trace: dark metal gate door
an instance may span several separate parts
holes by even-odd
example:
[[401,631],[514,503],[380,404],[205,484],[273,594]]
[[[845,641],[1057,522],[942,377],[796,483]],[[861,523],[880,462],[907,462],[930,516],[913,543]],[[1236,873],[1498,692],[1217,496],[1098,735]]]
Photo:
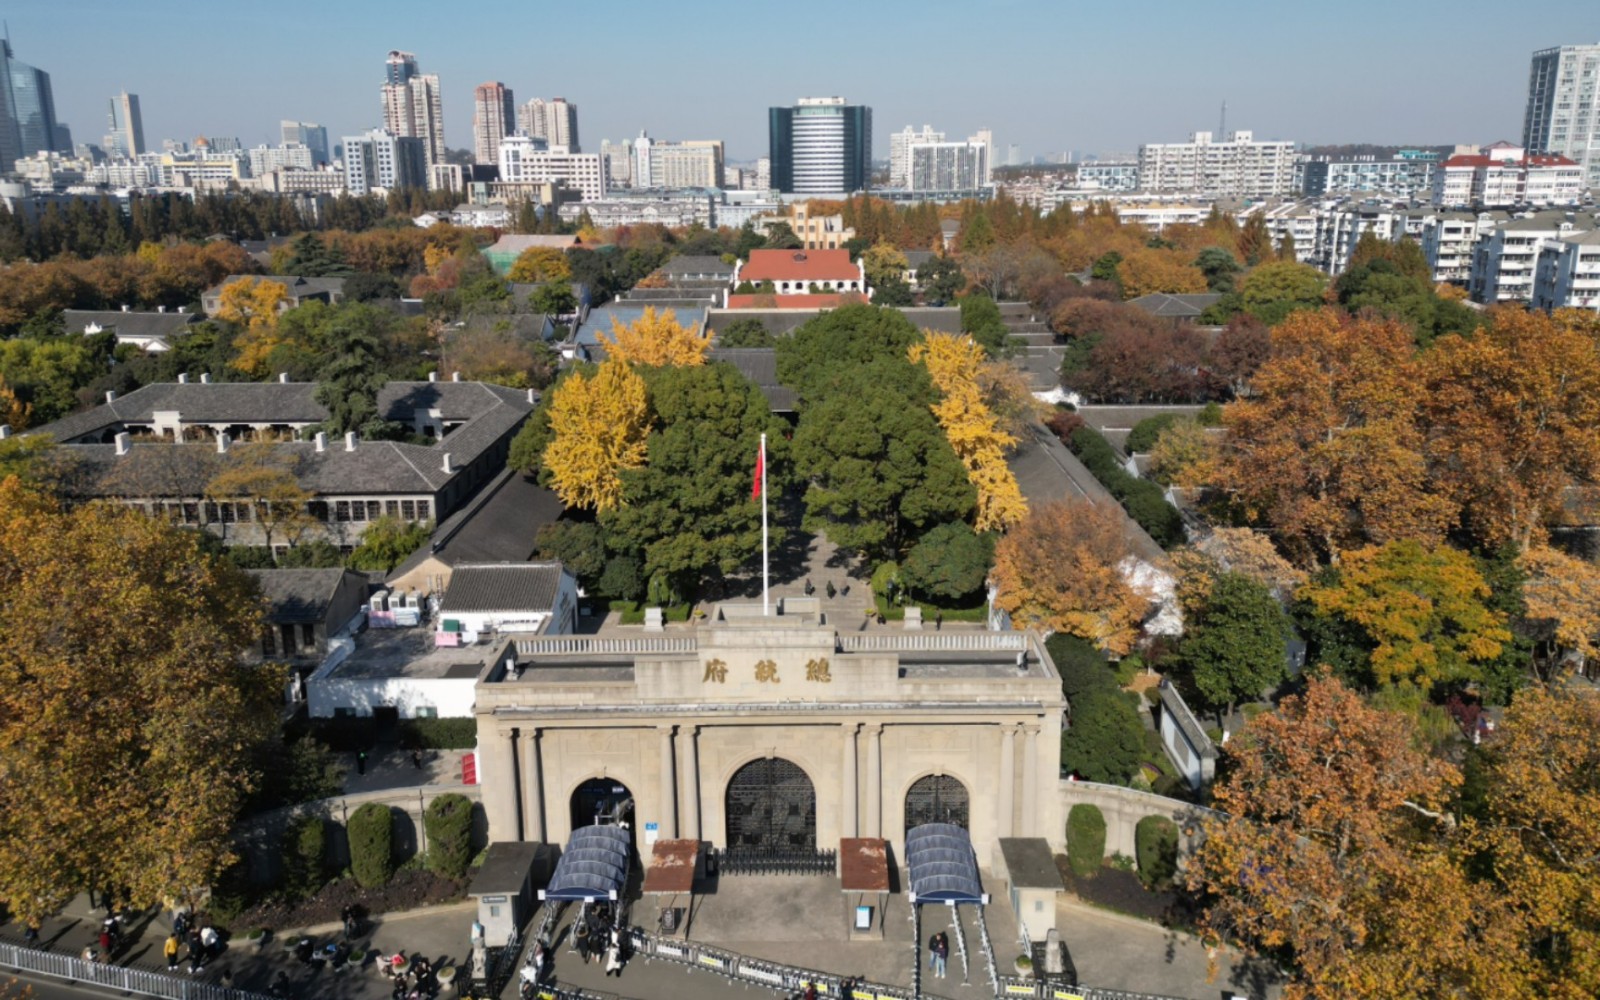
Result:
[[907,793],[905,813],[905,827],[907,831],[925,823],[935,822],[952,824],[969,830],[969,796],[966,788],[958,779],[947,775],[930,775],[915,782]]
[[727,844],[730,849],[785,850],[814,851],[816,847],[816,799],[813,785],[804,771],[792,762],[779,758],[755,760],[741,768],[730,781],[726,794]]

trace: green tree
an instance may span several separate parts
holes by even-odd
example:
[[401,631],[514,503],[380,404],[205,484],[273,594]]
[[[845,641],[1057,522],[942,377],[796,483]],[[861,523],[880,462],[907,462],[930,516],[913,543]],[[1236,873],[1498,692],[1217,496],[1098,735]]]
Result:
[[879,306],[905,307],[914,305],[915,299],[910,285],[900,276],[892,276],[873,286],[872,301]]
[[348,263],[342,250],[336,246],[329,247],[317,233],[313,232],[300,237],[293,245],[293,254],[284,266],[283,273],[303,277],[341,277],[353,274],[354,270]]
[[547,317],[570,314],[576,307],[576,300],[573,294],[570,281],[559,281],[551,280],[540,285],[529,295],[529,305],[536,311]]
[[393,429],[378,412],[377,395],[387,380],[384,369],[385,345],[381,335],[385,325],[375,314],[377,308],[367,305],[354,305],[343,308],[329,330],[329,359],[322,368],[314,398],[328,410],[330,418],[322,425],[330,435],[337,436],[356,430],[364,437],[379,439],[392,435]]
[[1101,809],[1091,804],[1078,802],[1068,813],[1067,830],[1068,859],[1074,874],[1081,878],[1091,877],[1098,872],[1103,863],[1106,835],[1106,824]]
[[975,595],[983,587],[993,556],[993,536],[976,534],[964,520],[937,525],[922,536],[911,548],[901,566],[901,580],[913,594],[954,602]]
[[970,218],[963,221],[958,241],[959,250],[964,254],[981,254],[993,248],[997,241],[994,228],[986,212],[978,208],[971,212]]
[[871,246],[859,256],[870,288],[878,289],[889,280],[901,280],[909,267],[906,257],[892,243],[880,242]]
[[1208,287],[1211,292],[1226,294],[1234,291],[1236,278],[1244,270],[1232,253],[1220,247],[1206,247],[1200,251],[1193,264],[1205,275]]
[[899,361],[912,368],[904,359],[908,348],[922,339],[922,333],[899,311],[859,303],[845,305],[822,314],[797,328],[792,335],[778,340],[776,361],[779,380],[798,391],[804,400],[815,400],[836,390],[841,380],[854,380],[853,373],[865,365],[880,360]]
[[1171,820],[1162,816],[1146,816],[1136,824],[1135,835],[1138,872],[1141,881],[1150,889],[1162,888],[1169,885],[1177,871],[1178,829]]
[[759,319],[745,318],[734,321],[727,326],[716,331],[716,346],[726,348],[766,348],[775,346],[776,340]]
[[465,875],[472,856],[473,802],[465,796],[450,792],[437,797],[428,804],[424,814],[424,825],[427,836],[427,869],[447,878],[459,879]]
[[937,254],[919,267],[917,276],[919,286],[927,302],[932,305],[941,306],[953,301],[966,284],[966,278],[959,265],[954,259]]
[[729,364],[645,369],[654,424],[645,442],[645,464],[622,471],[622,503],[599,513],[609,550],[638,557],[647,578],[665,574],[679,594],[692,593],[707,576],[733,573],[760,550],[761,528],[760,503],[751,496],[752,475],[762,432],[768,435],[767,481],[773,497],[781,497],[788,477],[786,423],[772,414],[763,394]]
[[1226,706],[1230,714],[1239,699],[1257,697],[1267,687],[1283,679],[1286,674],[1286,620],[1282,608],[1265,586],[1241,574],[1226,572],[1217,577],[1199,615],[1182,643],[1181,653],[1203,698],[1212,706]]
[[1291,312],[1301,309],[1315,309],[1322,305],[1327,277],[1312,266],[1289,261],[1265,263],[1251,271],[1240,283],[1241,300],[1247,311],[1269,325],[1275,325]]
[[376,802],[367,802],[350,815],[347,828],[352,872],[357,882],[365,888],[375,888],[387,884],[394,871],[393,848],[393,817],[389,806]]
[[540,558],[559,561],[586,586],[595,586],[604,570],[607,558],[603,533],[599,525],[592,522],[562,520],[541,526],[534,540]]
[[962,330],[983,346],[989,357],[995,357],[1006,353],[1011,345],[1009,332],[1001,317],[999,308],[987,294],[970,294],[959,299]]
[[1084,692],[1071,706],[1071,725],[1062,738],[1061,764],[1064,769],[1078,774],[1087,780],[1124,785],[1137,772],[1144,745],[1144,730],[1131,696],[1113,688],[1096,687]]
[[362,533],[359,543],[349,557],[349,566],[355,569],[387,572],[391,571],[425,543],[431,533],[431,522],[407,522],[395,517],[383,516],[370,523]]
[[803,249],[804,245],[787,222],[777,222],[767,227],[764,249]]

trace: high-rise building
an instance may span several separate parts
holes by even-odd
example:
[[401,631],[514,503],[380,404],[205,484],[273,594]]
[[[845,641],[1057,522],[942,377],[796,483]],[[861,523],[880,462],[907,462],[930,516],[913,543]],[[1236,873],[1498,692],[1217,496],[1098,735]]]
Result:
[[313,123],[284,120],[280,122],[281,134],[281,141],[284,146],[295,144],[301,145],[310,150],[314,164],[321,165],[330,162],[327,130],[323,126]]
[[909,147],[913,144],[940,143],[945,141],[945,133],[933,130],[930,125],[925,124],[920,132],[914,131],[911,125],[905,126],[903,130],[891,134],[889,141],[889,187],[899,189],[908,188],[910,183],[910,168]]
[[489,82],[475,88],[474,116],[473,125],[475,162],[482,164],[497,164],[499,147],[505,136],[515,130],[515,110],[512,90],[499,82]]
[[982,186],[988,170],[986,145],[981,140],[973,139],[965,142],[941,142],[913,143],[908,147],[909,170],[907,189],[914,191],[933,192],[975,191]]
[[35,156],[39,152],[60,151],[70,153],[70,145],[64,148],[58,145],[58,124],[56,120],[49,74],[14,59],[9,40],[0,39],[0,118],[0,169],[10,170],[16,159]]
[[109,131],[104,141],[106,152],[113,157],[132,158],[146,151],[138,95],[124,92],[111,99],[108,117]]
[[438,75],[420,73],[414,54],[396,50],[389,53],[386,62],[386,78],[381,89],[385,131],[398,138],[415,138],[421,140],[427,165],[445,161],[446,153],[442,115],[442,100]]
[[725,177],[725,155],[721,140],[700,140],[676,142],[655,140],[642,131],[637,138],[618,144],[603,140],[601,156],[604,162],[608,186],[621,187],[671,189],[723,187]]
[[1562,155],[1578,163],[1583,169],[1583,182],[1586,187],[1600,187],[1600,92],[1596,89],[1600,76],[1600,44],[1563,46],[1536,51],[1532,56],[1522,145],[1530,155]]
[[980,186],[989,186],[992,182],[992,174],[995,152],[992,131],[986,127],[978,130],[973,136],[968,138],[968,142],[981,144],[984,149],[984,165]]
[[769,142],[772,186],[782,193],[805,194],[846,194],[867,189],[870,181],[871,161],[871,108],[848,105],[843,97],[801,98],[794,107],[769,108]]
[[518,131],[531,138],[542,139],[552,148],[564,147],[571,153],[581,153],[578,125],[578,105],[567,102],[564,97],[557,97],[548,101],[542,98],[534,98],[519,108],[517,113]]
[[425,186],[430,176],[422,140],[415,137],[399,137],[378,128],[359,135],[342,137],[346,190],[353,195],[366,195],[374,188],[390,189]]
[[563,184],[569,189],[580,192],[583,201],[604,200],[606,193],[606,173],[602,158],[599,154],[579,154],[562,147],[549,145],[544,140],[521,135],[507,136],[500,146],[499,173],[501,182],[507,184]]

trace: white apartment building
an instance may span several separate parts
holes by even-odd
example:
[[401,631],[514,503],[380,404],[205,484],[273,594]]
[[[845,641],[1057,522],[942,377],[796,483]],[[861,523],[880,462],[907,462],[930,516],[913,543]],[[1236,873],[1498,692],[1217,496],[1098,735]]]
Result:
[[549,146],[542,140],[523,135],[507,136],[500,146],[499,171],[501,184],[530,184],[559,183],[579,192],[583,201],[601,201],[607,196],[606,173],[601,155],[576,153],[562,146]]
[[1474,213],[1457,211],[1439,213],[1423,221],[1420,241],[1424,254],[1431,269],[1433,282],[1466,286],[1470,279],[1474,249],[1480,237],[1485,238],[1499,225],[1510,219],[1502,212]]
[[309,170],[277,168],[259,176],[258,188],[266,193],[283,194],[337,195],[344,193],[346,180],[344,172],[334,169],[319,169]]
[[1234,131],[1219,143],[1210,132],[1197,132],[1185,143],[1149,144],[1141,146],[1139,154],[1140,189],[1147,192],[1173,192],[1192,193],[1215,197],[1260,198],[1289,196],[1294,188],[1296,155],[1293,141],[1255,141],[1251,131]]
[[1522,139],[1523,145],[1532,154],[1565,156],[1580,167],[1582,188],[1600,188],[1600,91],[1600,44],[1560,46],[1536,51],[1531,60],[1527,105]]
[[1401,200],[1423,199],[1431,194],[1436,161],[1430,153],[1427,158],[1415,155],[1402,155],[1386,159],[1367,156],[1340,158],[1299,156],[1296,163],[1297,180],[1295,188],[1306,197],[1341,196],[1381,196]]
[[1575,231],[1579,226],[1574,216],[1558,212],[1544,212],[1510,221],[1496,228],[1488,238],[1480,240],[1474,249],[1468,287],[1470,297],[1475,301],[1487,305],[1510,301],[1532,302],[1540,244],[1547,240],[1554,241]]
[[606,174],[607,186],[611,189],[628,188],[633,186],[634,167],[633,162],[633,140],[617,142],[602,140],[600,153]]
[[900,189],[909,188],[911,181],[910,146],[916,145],[944,143],[946,139],[945,133],[931,129],[931,125],[925,124],[920,132],[914,130],[909,124],[899,132],[891,133],[889,140],[889,187]]
[[626,174],[627,180],[617,186],[655,189],[720,188],[724,186],[725,153],[721,140],[660,141],[652,139],[642,130],[637,138],[620,144],[602,143],[602,156],[610,156],[606,165],[608,184],[617,184],[616,177]]
[[1281,246],[1286,237],[1292,238],[1297,262],[1319,267],[1321,259],[1319,241],[1323,211],[1312,205],[1302,202],[1294,202],[1274,206],[1264,211],[1264,220],[1274,246]]
[[988,173],[987,148],[981,141],[969,140],[964,142],[913,143],[908,148],[909,176],[906,188],[912,191],[976,191],[982,186]]
[[1580,308],[1600,310],[1600,228],[1581,232],[1574,232],[1543,244],[1537,263],[1532,305],[1539,309]]
[[1476,147],[1458,147],[1458,152],[1445,160],[1435,172],[1432,199],[1435,207],[1457,207],[1504,208],[1525,205],[1575,205],[1582,197],[1582,168],[1568,157],[1557,155],[1530,154],[1524,148],[1501,142],[1480,150]]
[[376,189],[390,190],[400,188],[425,186],[429,176],[423,140],[413,137],[400,137],[379,128],[362,134],[343,137],[345,186],[349,194],[356,196],[366,195]]
[[474,92],[474,111],[473,126],[475,162],[482,164],[497,164],[499,147],[505,136],[515,130],[515,109],[513,91],[498,81],[479,85]]
[[299,144],[286,144],[282,146],[270,147],[263,144],[247,151],[250,174],[255,177],[261,177],[274,170],[281,169],[311,170],[314,166],[314,155],[309,147]]
[[1139,165],[1137,160],[1104,160],[1086,162],[1079,165],[1077,171],[1077,187],[1102,190],[1110,192],[1131,192],[1139,189]]
[[563,147],[575,154],[581,151],[578,128],[578,106],[568,102],[564,97],[557,97],[547,101],[542,98],[533,98],[516,111],[518,131],[531,138],[544,140],[550,148]]

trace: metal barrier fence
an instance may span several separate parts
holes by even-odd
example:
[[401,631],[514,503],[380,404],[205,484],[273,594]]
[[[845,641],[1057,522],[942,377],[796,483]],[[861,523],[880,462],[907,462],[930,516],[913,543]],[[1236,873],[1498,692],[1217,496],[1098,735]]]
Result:
[[0,943],[0,965],[16,973],[31,973],[79,983],[90,984],[130,993],[169,1000],[271,1000],[266,995],[238,989],[180,978],[146,970],[88,961],[71,955]]
[[833,875],[837,868],[837,851],[832,849],[735,847],[712,851],[712,859],[719,873],[728,875],[767,874],[798,875]]

